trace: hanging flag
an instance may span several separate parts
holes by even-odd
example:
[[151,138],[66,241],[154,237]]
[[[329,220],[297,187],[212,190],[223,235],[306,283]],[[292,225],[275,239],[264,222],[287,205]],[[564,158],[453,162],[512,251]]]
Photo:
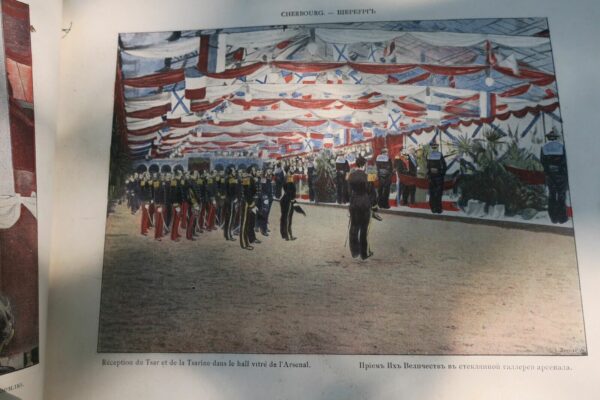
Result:
[[183,115],[190,114],[191,107],[190,100],[185,97],[185,90],[176,90],[174,87],[171,93],[171,111],[167,114],[167,118],[171,119],[179,117]]
[[204,99],[206,94],[207,81],[207,77],[196,68],[192,67],[185,70],[185,97],[188,99]]

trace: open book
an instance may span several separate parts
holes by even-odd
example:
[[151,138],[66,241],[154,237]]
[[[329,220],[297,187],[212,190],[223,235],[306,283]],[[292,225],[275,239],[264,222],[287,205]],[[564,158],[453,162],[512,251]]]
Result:
[[148,4],[137,1],[2,1],[0,77],[0,399],[243,398],[595,398],[599,365],[595,349],[599,326],[596,232],[599,222],[594,154],[600,150],[590,123],[598,106],[595,45],[597,4],[580,10],[556,0],[515,2],[509,15],[504,5],[491,1],[341,3],[245,2],[235,0],[199,3],[185,0]]

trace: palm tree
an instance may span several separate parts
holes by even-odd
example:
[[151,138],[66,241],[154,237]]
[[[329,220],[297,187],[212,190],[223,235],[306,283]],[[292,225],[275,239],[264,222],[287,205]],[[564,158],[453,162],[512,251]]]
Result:
[[[506,215],[520,214],[523,216],[532,214],[528,209],[542,210],[546,207],[547,199],[542,188],[524,185],[516,176],[506,170],[504,163],[507,157],[517,151],[514,137],[519,133],[510,131],[510,135],[505,135],[497,129],[491,128],[486,130],[482,133],[483,139],[473,139],[471,146],[467,145],[469,141],[463,140],[461,145],[463,153],[468,155],[474,160],[474,166],[471,174],[464,175],[458,184],[461,195],[458,202],[460,207],[464,207],[470,199],[482,201],[488,206],[500,204],[505,205]],[[502,152],[507,145],[505,140],[506,136],[512,139],[506,151]],[[522,152],[518,151],[519,156],[525,156]]]
[[325,150],[320,152],[315,161],[316,177],[314,185],[315,195],[317,202],[335,202],[336,198],[335,183],[335,169],[331,162],[333,156],[329,150]]

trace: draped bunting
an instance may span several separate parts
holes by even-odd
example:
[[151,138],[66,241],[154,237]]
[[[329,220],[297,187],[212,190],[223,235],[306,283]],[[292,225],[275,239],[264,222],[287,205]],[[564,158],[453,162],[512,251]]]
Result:
[[533,185],[541,185],[545,184],[545,174],[541,171],[524,170],[510,165],[505,165],[506,170],[513,174],[522,182],[526,184]]
[[401,107],[403,110],[417,112],[425,112],[427,109],[427,107],[421,105],[405,102],[397,101],[393,101],[393,103]]
[[353,101],[348,101],[340,100],[339,102],[345,106],[346,106],[353,109],[360,110],[370,110],[385,104],[385,100],[383,100],[372,102],[367,101],[363,100]]
[[226,70],[226,71],[218,73],[211,73],[207,72],[206,76],[214,78],[223,79],[228,79],[240,77],[245,76],[251,74],[255,72],[267,64],[260,62],[238,68]]
[[540,86],[547,86],[555,81],[555,76],[553,75],[538,71],[534,71],[521,68],[516,74],[512,69],[504,67],[498,66],[493,66],[494,70],[511,77],[518,78],[530,79],[533,84]]
[[171,111],[171,103],[153,107],[146,109],[134,111],[127,112],[125,116],[132,118],[149,119],[161,116]]
[[456,99],[452,100],[451,101],[447,103],[447,105],[452,106],[457,106],[465,103],[466,102],[474,101],[478,101],[480,97],[480,93],[478,93],[474,95],[469,97]]
[[451,118],[455,118],[456,116],[465,117],[475,117],[479,115],[478,109],[477,111],[467,109],[463,107],[455,106],[446,106],[443,111],[451,114],[453,114],[448,117]]
[[289,71],[301,73],[316,72],[322,72],[343,67],[346,63],[329,63],[307,62],[289,62],[277,61],[272,63],[272,65],[278,68]]
[[[549,42],[547,38],[502,36],[496,35],[356,30],[340,29],[316,28],[323,35],[333,35],[342,42],[321,39],[330,45],[343,43],[375,43],[371,48],[373,63],[361,61],[367,56],[351,57],[351,46],[336,46],[334,55],[340,62],[289,61],[279,55],[306,45],[308,29],[274,29],[236,33],[214,33],[212,37],[185,39],[172,48],[163,44],[127,49],[125,53],[145,57],[151,54],[177,54],[188,51],[200,51],[198,66],[170,70],[145,76],[124,78],[122,85],[132,88],[148,88],[153,90],[128,90],[132,95],[165,90],[165,94],[173,93],[178,99],[172,104],[159,96],[125,100],[126,118],[125,140],[137,156],[154,143],[152,151],[167,154],[169,150],[187,151],[191,149],[220,148],[220,141],[226,141],[228,146],[246,146],[250,143],[294,142],[308,136],[316,141],[327,140],[330,145],[343,145],[337,138],[345,131],[343,143],[352,142],[349,129],[360,129],[360,138],[373,138],[378,145],[385,146],[402,139],[402,134],[419,134],[432,131],[437,127],[480,125],[556,109],[558,104],[550,104],[542,99],[556,96],[550,88],[543,87],[556,81],[553,74],[528,69],[512,55],[494,54],[492,44],[503,43],[515,47],[537,46]],[[400,37],[428,43],[434,46],[486,46],[488,62],[482,65],[470,65],[475,58],[461,58],[463,66],[457,60],[444,62],[458,65],[421,64],[418,57],[399,57],[396,64],[399,43],[393,41]],[[490,75],[498,82],[483,88],[483,78]],[[501,99],[496,104],[485,91],[491,91]],[[295,139],[284,134],[304,129]],[[455,89],[458,85],[483,91]],[[311,49],[300,48],[300,56]],[[393,127],[386,117],[393,116]],[[319,52],[326,48],[318,42]],[[209,43],[218,51],[208,50]],[[307,132],[311,127],[320,132]],[[201,49],[192,49],[191,42]],[[500,94],[497,87],[505,87]],[[172,114],[179,105],[179,113]],[[377,62],[383,56],[385,61]]]
[[308,133],[302,132],[288,131],[290,132],[267,132],[245,133],[223,132],[214,132],[210,133],[204,132],[202,133],[202,137],[206,137],[211,138],[223,135],[226,135],[232,137],[236,137],[240,138],[249,137],[260,135],[263,135],[267,137],[292,136],[301,136],[306,137]]
[[531,87],[531,84],[525,84],[506,91],[497,95],[500,97],[513,97],[521,95],[527,93]]
[[247,109],[251,107],[263,107],[270,106],[276,104],[281,100],[279,99],[254,99],[251,101],[244,100],[240,99],[232,99],[234,100],[230,100],[230,102],[236,105],[241,106]]
[[330,106],[337,100],[314,100],[292,99],[284,99],[282,101],[291,106],[294,107],[306,109],[318,109]]
[[416,76],[412,78],[410,78],[401,82],[397,79],[392,77],[389,78],[394,80],[395,81],[390,81],[390,83],[411,84],[417,83],[427,79],[430,78],[431,74],[430,72],[426,72],[424,73]]
[[150,126],[146,128],[140,129],[135,130],[127,129],[127,134],[137,136],[146,135],[150,133],[158,131],[167,127],[167,122],[163,122],[159,124],[154,126]]
[[[423,178],[417,177],[401,174],[400,177],[400,182],[404,185],[415,186],[422,189],[429,189],[429,182],[428,178]],[[443,190],[449,190],[453,188],[457,181],[453,180],[448,180],[444,181]]]
[[174,70],[166,71],[140,77],[123,79],[123,84],[127,86],[138,88],[153,87],[160,87],[179,82],[184,80],[185,76],[183,69],[176,69]]
[[[437,75],[452,76],[466,75],[480,72],[490,68],[486,65],[456,66],[445,66],[426,64],[372,64],[348,62],[344,63],[289,62],[275,61],[271,63],[259,62],[217,73],[206,73],[207,77],[222,79],[240,78],[251,74],[266,66],[270,65],[281,69],[299,73],[320,72],[347,67],[362,73],[385,75],[404,73],[418,68]],[[183,68],[140,77],[124,79],[124,84],[133,87],[158,87],[179,82],[186,80]],[[544,72],[520,69],[517,74],[510,68],[495,65],[491,67],[498,72],[515,78],[526,79],[539,86],[545,86],[555,81],[555,76]]]
[[176,128],[188,128],[197,127],[199,124],[199,122],[182,122],[181,119],[169,119],[167,122],[168,126]]
[[213,102],[192,102],[190,107],[192,112],[202,112],[210,110],[220,105],[225,101],[221,99]]
[[145,58],[160,59],[178,57],[180,57],[193,52],[198,52],[200,47],[200,37],[194,37],[190,38],[183,38],[174,42],[165,41],[161,43],[148,46],[142,46],[123,49],[123,52],[132,56]]

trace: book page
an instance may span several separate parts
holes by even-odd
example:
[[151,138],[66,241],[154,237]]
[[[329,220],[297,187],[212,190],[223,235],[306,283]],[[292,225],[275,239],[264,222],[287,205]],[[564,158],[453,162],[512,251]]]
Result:
[[593,140],[585,131],[590,112],[597,103],[585,81],[593,82],[592,67],[572,60],[594,58],[586,49],[595,33],[588,15],[555,3],[519,2],[517,17],[493,3],[452,2],[302,5],[222,3],[198,7],[184,1],[140,11],[136,2],[67,4],[64,19],[75,27],[63,41],[56,219],[51,280],[48,360],[55,367],[47,370],[47,398],[180,397],[184,398],[345,397],[358,393],[360,397],[507,398],[561,398],[573,391],[592,399],[598,312],[594,306],[594,249],[591,242],[598,217],[590,184]]

